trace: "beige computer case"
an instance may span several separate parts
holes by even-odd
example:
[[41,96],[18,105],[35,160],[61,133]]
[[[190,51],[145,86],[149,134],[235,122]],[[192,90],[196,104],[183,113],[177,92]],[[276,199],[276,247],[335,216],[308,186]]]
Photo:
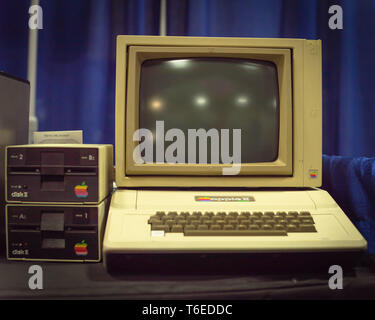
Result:
[[[112,192],[113,188],[114,175],[113,158],[113,145],[81,144],[29,144],[31,145],[26,145],[8,146],[6,149],[6,156],[9,149],[16,148],[78,148],[82,149],[95,148],[98,150],[98,198],[96,201],[88,201],[82,200],[81,202],[85,204],[97,204],[103,201]],[[10,200],[8,196],[6,188],[5,189],[5,196],[7,203],[36,203],[34,202],[51,204],[55,203],[60,204],[65,204],[76,203],[78,202],[62,201],[48,201],[48,202],[37,200],[39,201],[27,201],[27,199],[23,199],[18,201]],[[7,171],[7,155],[5,158],[5,171]],[[7,186],[7,173],[5,176],[5,186]]]
[[[37,204],[33,203],[25,204],[7,204],[6,207],[5,217],[6,227],[6,246],[7,258],[8,260],[29,261],[43,261],[66,262],[97,262],[101,261],[102,257],[102,241],[104,236],[108,206],[111,198],[105,198],[100,204],[92,205],[82,205],[78,204],[74,205],[56,204]],[[10,251],[11,244],[9,240],[8,212],[8,211],[10,207],[37,207],[43,210],[48,210],[48,208],[60,208],[58,207],[66,208],[97,208],[97,236],[95,240],[96,244],[95,251],[97,254],[97,258],[94,259],[78,257],[74,258],[58,258],[54,257],[54,251],[51,252],[48,258],[44,258],[36,257],[30,258],[25,255],[21,255],[18,257],[10,256]],[[84,230],[82,236],[84,239]],[[22,225],[19,226],[22,228]]]

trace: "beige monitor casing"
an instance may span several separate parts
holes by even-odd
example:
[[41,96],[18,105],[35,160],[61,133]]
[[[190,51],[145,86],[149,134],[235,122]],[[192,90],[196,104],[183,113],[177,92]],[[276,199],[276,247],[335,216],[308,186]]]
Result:
[[[286,39],[189,37],[126,36],[117,37],[116,101],[116,183],[118,187],[294,187],[320,187],[322,182],[321,172],[322,164],[322,61],[320,40]],[[280,102],[280,127],[279,158],[273,163],[241,164],[241,174],[233,176],[224,176],[219,173],[225,165],[157,164],[136,165],[132,157],[134,146],[132,139],[134,130],[138,129],[138,107],[139,79],[141,63],[147,59],[192,57],[190,56],[238,57],[257,58],[273,62],[277,65],[279,80]]]

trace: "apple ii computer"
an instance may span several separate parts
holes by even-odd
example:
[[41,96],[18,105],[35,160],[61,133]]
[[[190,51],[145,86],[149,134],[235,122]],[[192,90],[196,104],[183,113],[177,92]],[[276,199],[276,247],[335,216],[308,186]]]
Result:
[[310,259],[328,264],[336,264],[365,250],[367,243],[347,217],[327,192],[318,189],[322,183],[322,67],[321,44],[320,40],[286,39],[119,36],[117,40],[116,98],[116,182],[118,189],[112,197],[105,234],[103,251],[106,265],[109,269],[162,270],[171,265],[177,268],[190,268],[200,258],[214,266],[228,260],[235,267],[246,259],[245,267],[268,267],[284,257],[300,263],[309,263]]

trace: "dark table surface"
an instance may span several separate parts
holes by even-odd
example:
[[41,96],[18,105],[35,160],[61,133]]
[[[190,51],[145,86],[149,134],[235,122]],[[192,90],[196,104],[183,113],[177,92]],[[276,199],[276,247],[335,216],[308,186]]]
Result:
[[[331,290],[328,285],[328,281],[331,275],[327,273],[270,274],[266,275],[254,274],[240,274],[204,275],[185,274],[172,276],[164,275],[109,275],[102,263],[87,264],[40,262],[22,262],[8,261],[4,258],[0,257],[0,299],[174,299],[187,299],[191,300],[208,299],[375,299],[375,260],[373,256],[366,256],[360,266],[350,271],[344,270],[343,290]],[[32,274],[27,273],[31,265],[41,265],[43,272],[43,290],[31,290],[28,285],[29,280]]]

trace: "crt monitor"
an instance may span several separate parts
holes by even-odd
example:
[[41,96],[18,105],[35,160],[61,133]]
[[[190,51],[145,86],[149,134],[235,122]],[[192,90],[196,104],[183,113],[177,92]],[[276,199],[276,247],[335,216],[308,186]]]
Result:
[[116,101],[116,183],[120,187],[317,187],[321,185],[322,126],[321,57],[321,44],[319,40],[287,39],[219,38],[132,36],[119,36],[117,40]]

